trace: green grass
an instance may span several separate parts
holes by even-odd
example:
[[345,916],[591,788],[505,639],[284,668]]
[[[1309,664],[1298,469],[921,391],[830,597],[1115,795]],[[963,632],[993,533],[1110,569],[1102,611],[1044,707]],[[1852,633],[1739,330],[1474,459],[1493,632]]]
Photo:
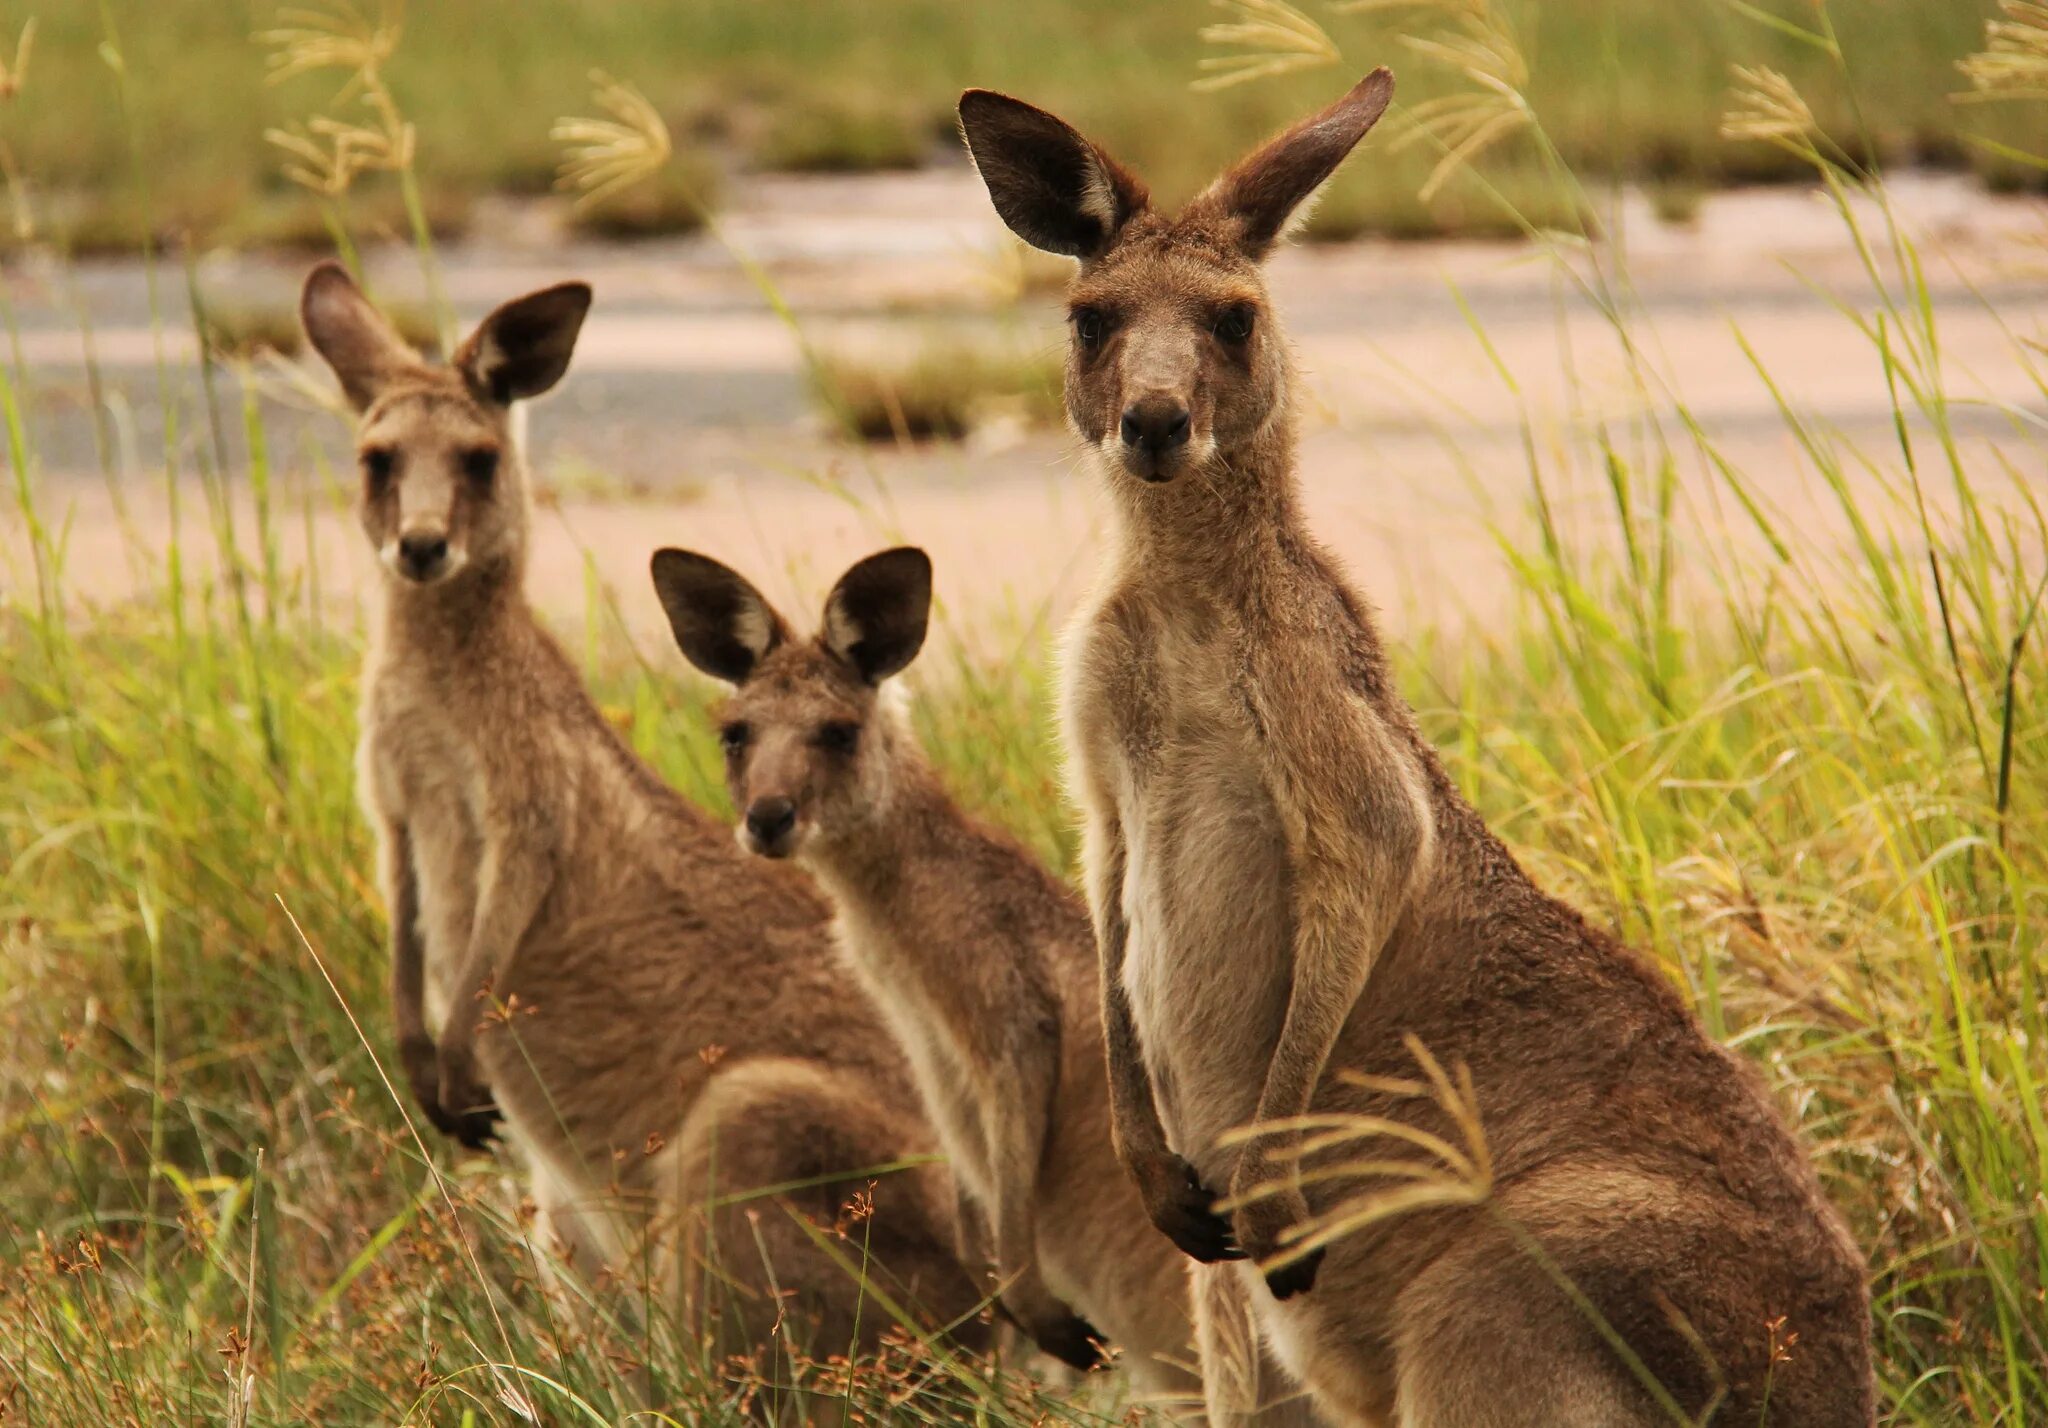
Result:
[[[398,98],[425,138],[419,160],[426,187],[450,210],[485,190],[542,191],[559,160],[548,129],[558,115],[587,112],[590,68],[600,67],[642,86],[689,146],[736,146],[735,163],[812,169],[909,165],[944,147],[957,90],[969,83],[1008,88],[1069,115],[1146,173],[1164,193],[1183,196],[1259,133],[1334,93],[1348,75],[1326,70],[1203,96],[1185,88],[1207,49],[1194,33],[1205,12],[1184,0],[1105,6],[1074,0],[1015,5],[989,0],[892,0],[829,6],[801,0],[611,0],[522,0],[515,21],[497,0],[437,0],[412,6],[390,77]],[[1971,145],[1972,135],[2023,144],[2029,121],[2006,108],[1954,106],[1955,62],[1977,47],[1993,0],[1841,0],[1834,10],[1853,69],[1864,77],[1865,128],[1822,54],[1720,1],[1644,4],[1618,0],[1513,0],[1534,66],[1529,96],[1560,150],[1579,172],[1708,183],[1799,174],[1777,151],[1716,136],[1731,61],[1769,64],[1789,72],[1835,137],[1892,161],[1974,163],[2006,184],[2042,183],[2041,173]],[[164,232],[236,239],[236,219],[283,187],[263,130],[328,105],[340,77],[316,74],[266,88],[252,34],[275,23],[276,0],[126,0],[37,6],[0,4],[0,28],[35,13],[40,30],[26,89],[0,110],[0,134],[51,202],[94,215],[74,236],[80,247],[133,245],[146,207]],[[1316,11],[1351,57],[1396,66],[1406,104],[1442,91],[1443,81],[1401,42],[1399,23]],[[1390,186],[1358,178],[1350,205],[1371,228],[1372,192],[1385,192],[1388,228],[1412,227],[1415,208]],[[130,82],[123,98],[102,50],[111,27]],[[1810,21],[1805,0],[1765,0],[1772,13]],[[138,157],[152,198],[135,197]]]
[[931,108],[906,107],[884,93],[852,98],[799,93],[777,102],[751,152],[754,160],[763,167],[790,172],[839,173],[911,169],[923,165],[952,136],[943,134]]
[[1061,355],[1056,352],[1020,350],[987,340],[933,333],[908,353],[891,358],[832,351],[818,353],[809,371],[815,402],[846,436],[872,442],[963,438],[984,423],[1011,418],[1038,427],[1054,426],[1064,419]]
[[[1604,431],[1596,455],[1613,537],[1574,546],[1550,517],[1567,464],[1535,412],[1525,418],[1535,538],[1502,546],[1516,591],[1499,619],[1400,651],[1399,673],[1453,776],[1541,880],[1654,957],[1717,1035],[1753,1058],[1801,1129],[1872,1262],[1881,1384],[1890,1425],[1988,1428],[2048,1423],[2048,730],[2042,597],[2048,530],[2033,486],[2044,439],[2015,412],[2008,468],[1959,438],[1915,253],[1898,232],[1863,231],[1873,291],[1850,301],[1899,416],[1895,446],[1860,451],[1788,406],[1776,414],[1798,472],[1730,466],[1678,396]],[[734,1422],[747,1389],[693,1346],[616,1313],[605,1295],[550,1297],[517,1245],[518,1195],[485,1164],[414,1143],[375,1066],[391,1051],[383,1009],[382,924],[350,782],[362,628],[323,601],[318,573],[279,575],[300,502],[333,500],[321,471],[215,457],[168,437],[161,470],[201,470],[206,497],[132,549],[155,593],[111,610],[91,605],[94,571],[67,567],[61,512],[35,476],[34,374],[0,366],[10,521],[32,554],[0,587],[0,1421],[39,1425],[134,1422],[513,1423],[516,1386],[553,1422],[623,1423],[652,1398],[689,1422]],[[988,661],[973,630],[929,653],[919,730],[960,796],[1070,871],[1072,823],[1055,787],[1043,652]],[[723,813],[704,689],[653,675],[599,600],[571,636],[607,709],[665,778]],[[1093,1411],[966,1364],[902,1407],[900,1365],[805,1371],[857,1421],[1096,1423]],[[1597,248],[1561,268],[1629,337],[1645,390],[1665,391],[1611,256]],[[1839,501],[1850,544],[1826,547],[1771,515],[1770,493],[1802,476]],[[1699,459],[1747,531],[1694,527],[1677,498],[1677,467]],[[241,530],[225,568],[198,567],[179,532]],[[2017,342],[2012,355],[2048,401],[2038,356]],[[204,423],[189,394],[171,393],[183,430]],[[254,523],[228,524],[236,490],[257,508]]]

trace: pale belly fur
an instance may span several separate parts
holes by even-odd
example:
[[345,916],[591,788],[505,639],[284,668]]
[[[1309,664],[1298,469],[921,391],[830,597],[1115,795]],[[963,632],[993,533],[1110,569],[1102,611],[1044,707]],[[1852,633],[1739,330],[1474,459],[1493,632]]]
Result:
[[1254,1119],[1265,1073],[1285,1015],[1291,977],[1291,920],[1286,859],[1276,814],[1234,729],[1213,726],[1206,739],[1173,742],[1174,760],[1129,793],[1123,812],[1128,858],[1123,898],[1131,936],[1123,977],[1169,1139],[1212,1185],[1226,1185],[1236,1151],[1214,1146],[1217,1135]]
[[476,904],[476,872],[481,859],[482,840],[467,818],[441,810],[415,819],[412,843],[420,906],[420,931],[423,941],[425,1010],[428,1026],[438,1036],[453,1011],[462,960],[467,950]]
[[402,821],[407,829],[419,906],[417,928],[423,952],[424,1010],[428,1028],[438,1038],[451,1012],[474,917],[483,839],[468,796],[468,754],[462,743],[438,729],[431,714],[408,709],[390,722],[403,732],[394,737],[367,740],[358,753],[359,776],[374,793],[373,804]]

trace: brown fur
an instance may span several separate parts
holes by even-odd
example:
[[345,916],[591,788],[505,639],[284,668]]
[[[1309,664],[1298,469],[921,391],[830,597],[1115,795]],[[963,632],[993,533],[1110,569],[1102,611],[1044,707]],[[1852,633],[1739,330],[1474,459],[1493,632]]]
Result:
[[[1159,1228],[1205,1259],[1233,1251],[1204,1186],[1231,1192],[1230,1233],[1267,1271],[1241,1270],[1269,1341],[1336,1418],[1410,1428],[1644,1424],[1670,1421],[1597,1328],[1604,1321],[1686,1411],[1728,1425],[1774,1424],[1860,1428],[1873,1420],[1867,1293],[1861,1257],[1750,1068],[1710,1042],[1664,977],[1533,884],[1450,783],[1392,683],[1375,624],[1304,528],[1296,489],[1292,365],[1257,266],[1293,213],[1385,108],[1392,81],[1383,71],[1250,157],[1174,218],[1139,206],[1099,230],[1051,211],[1081,195],[1143,191],[1101,171],[1101,153],[1041,110],[980,91],[962,99],[963,126],[999,209],[1021,235],[1090,233],[1070,295],[1076,323],[1065,388],[1073,425],[1094,447],[1118,512],[1118,549],[1067,641],[1063,709],[1072,791],[1084,814],[1087,887],[1098,930],[1117,1146]],[[1225,1140],[1226,1132],[1313,1112],[1383,1116],[1457,1138],[1431,1102],[1363,1088],[1337,1072],[1414,1079],[1406,1036],[1471,1074],[1497,1174],[1485,1207],[1414,1211],[1335,1241],[1323,1255],[1286,1256],[1305,1221],[1391,1184],[1296,1176],[1350,1156],[1403,1154],[1390,1137],[1297,1161],[1298,1130]],[[1800,1337],[1787,1362],[1769,1363],[1773,1324]]]
[[[824,908],[800,878],[736,854],[717,828],[658,781],[600,716],[568,659],[531,613],[521,592],[529,498],[509,427],[509,403],[550,387],[565,369],[590,290],[569,284],[507,304],[485,321],[448,369],[428,367],[399,340],[337,265],[322,265],[305,285],[304,325],[360,413],[364,530],[387,566],[382,615],[364,672],[359,794],[380,841],[392,940],[394,1011],[405,1073],[430,1120],[475,1145],[500,1115],[531,1177],[547,1230],[583,1271],[623,1270],[652,1226],[670,1290],[722,1325],[727,1348],[762,1349],[788,1295],[790,1341],[819,1355],[873,1345],[887,1318],[869,1304],[854,1338],[860,1288],[790,1219],[790,1209],[830,1226],[858,1183],[831,1184],[712,1215],[716,1264],[677,1252],[710,1197],[877,1166],[932,1147],[899,1056],[866,1002],[829,963]],[[952,1193],[942,1170],[929,1165],[879,1181],[871,1236],[903,1296],[947,1321],[972,1311],[979,1293],[953,1254]],[[406,555],[406,541],[446,544],[423,566]]]
[[[830,593],[818,636],[801,640],[747,580],[706,557],[671,550],[656,556],[653,574],[687,656],[738,687],[721,711],[730,791],[742,812],[789,803],[793,821],[763,830],[743,815],[742,843],[768,856],[792,856],[816,876],[838,909],[839,943],[901,1040],[963,1191],[991,1227],[1002,1304],[1042,1347],[1085,1368],[1095,1327],[1105,1331],[1143,1391],[1190,1396],[1196,1389],[1186,1260],[1150,1231],[1141,1201],[1112,1152],[1093,938],[1084,906],[1013,839],[962,812],[945,793],[881,680],[907,665],[923,642],[932,586],[924,553],[904,548],[860,561]],[[1203,1333],[1224,1380],[1211,1390],[1216,1422],[1241,1422],[1255,1405],[1261,1364],[1241,1295],[1205,1300]],[[1305,1415],[1275,1367],[1265,1365],[1266,1422]]]

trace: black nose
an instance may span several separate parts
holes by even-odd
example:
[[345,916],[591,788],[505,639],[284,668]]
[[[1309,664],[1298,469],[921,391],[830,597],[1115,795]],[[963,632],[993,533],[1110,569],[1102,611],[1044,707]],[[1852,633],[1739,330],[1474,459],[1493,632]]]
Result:
[[1185,444],[1190,436],[1190,414],[1185,406],[1171,398],[1146,397],[1131,405],[1122,415],[1120,426],[1122,440],[1128,446],[1141,447],[1155,455]]
[[447,556],[448,542],[444,535],[410,534],[401,537],[398,545],[402,563],[410,573],[416,576],[428,574],[437,568]]
[[755,801],[749,806],[746,816],[746,826],[751,836],[760,847],[771,850],[777,848],[795,826],[797,811],[794,802],[786,797],[767,797]]

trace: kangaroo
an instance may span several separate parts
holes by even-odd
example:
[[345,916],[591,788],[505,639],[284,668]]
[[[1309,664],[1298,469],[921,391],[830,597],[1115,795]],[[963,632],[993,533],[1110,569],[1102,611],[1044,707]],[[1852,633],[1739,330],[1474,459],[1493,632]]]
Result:
[[[920,549],[898,548],[864,559],[843,574],[826,600],[819,635],[805,641],[745,577],[702,555],[667,549],[653,557],[653,579],[684,655],[702,671],[737,686],[721,713],[722,739],[742,847],[769,859],[794,858],[816,877],[838,911],[838,943],[902,1044],[963,1193],[990,1227],[1002,1306],[1044,1350],[1081,1369],[1098,1362],[1098,1326],[1123,1350],[1135,1386],[1163,1400],[1200,1392],[1191,1335],[1188,1262],[1156,1235],[1111,1149],[1094,942],[1085,907],[1015,840],[960,811],[944,790],[883,684],[910,664],[925,641],[932,587],[931,563]],[[1210,1352],[1220,1371],[1209,1393],[1212,1424],[1244,1421],[1260,1404],[1254,1329],[1234,1295],[1220,1309],[1243,1322],[1203,1324],[1204,1338],[1230,1338],[1236,1353]],[[1285,1416],[1286,1381],[1268,1365],[1263,1387],[1269,1425]]]
[[[690,1262],[704,1208],[743,1192],[800,1183],[784,1203],[829,1226],[856,1185],[817,1183],[933,1148],[900,1056],[869,1004],[830,970],[826,908],[801,878],[740,855],[711,821],[662,784],[603,719],[569,660],[529,608],[522,587],[530,512],[526,476],[508,424],[513,403],[548,391],[563,375],[592,294],[582,283],[552,287],[500,306],[442,366],[429,366],[399,338],[338,264],[314,269],[302,293],[303,326],[359,416],[360,521],[382,567],[382,608],[364,670],[358,793],[378,840],[390,925],[393,1006],[402,1068],[429,1121],[470,1147],[503,1128],[529,1171],[545,1235],[584,1273],[627,1269],[651,1232],[663,1283],[686,1321],[740,1351],[766,1348],[786,1307],[821,1355],[873,1347],[887,1319],[798,1223],[774,1205],[730,1203],[709,1218],[722,1255],[715,1265]],[[864,1238],[901,1293],[979,1348],[979,1290],[954,1253],[953,1190],[939,1166],[879,1177]]]
[[[1066,409],[1112,499],[1115,549],[1064,643],[1061,706],[1070,793],[1083,815],[1085,883],[1097,933],[1115,1144],[1156,1226],[1192,1256],[1234,1266],[1269,1343],[1336,1420],[1410,1428],[1590,1427],[1692,1421],[1862,1428],[1874,1419],[1866,1274],[1857,1249],[1752,1069],[1710,1041],[1666,978],[1534,884],[1456,790],[1395,687],[1375,620],[1304,527],[1295,469],[1294,370],[1259,270],[1295,215],[1383,113],[1393,88],[1384,70],[1251,154],[1173,216],[1153,210],[1143,184],[1060,119],[1000,93],[967,91],[959,107],[964,136],[1000,217],[1027,243],[1080,260],[1069,291]],[[1412,1094],[1420,1049],[1471,1079],[1493,1168],[1484,1203],[1413,1210],[1343,1233],[1342,1215],[1426,1168],[1401,1132],[1459,1138],[1439,1104]]]

